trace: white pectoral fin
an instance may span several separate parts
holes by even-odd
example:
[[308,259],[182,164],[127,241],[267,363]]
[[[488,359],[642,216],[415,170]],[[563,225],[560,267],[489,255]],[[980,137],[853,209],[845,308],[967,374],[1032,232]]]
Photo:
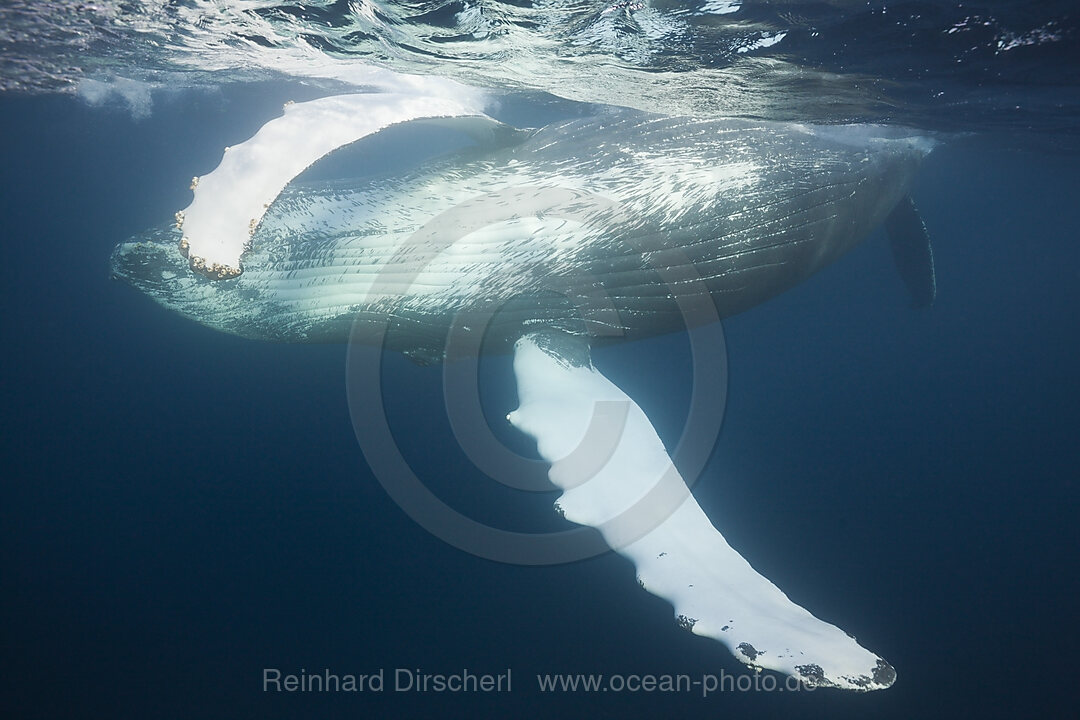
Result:
[[541,336],[529,335],[515,345],[514,367],[521,406],[507,417],[513,425],[536,439],[540,455],[551,464],[550,479],[564,491],[556,505],[569,521],[597,528],[611,547],[634,563],[641,586],[672,604],[678,623],[696,634],[720,640],[745,665],[788,673],[808,684],[864,691],[891,686],[896,674],[890,665],[835,626],[822,621],[795,603],[767,579],[758,573],[725,541],[693,498],[644,413],[628,396],[595,369],[586,356],[570,360]]
[[313,101],[286,105],[283,115],[267,123],[250,139],[227,150],[215,171],[193,181],[194,200],[176,217],[184,232],[180,248],[189,258],[193,268],[219,280],[241,274],[241,257],[265,212],[289,182],[312,164],[332,151],[398,123],[426,119],[472,118],[477,124],[489,127],[499,125],[476,107],[449,98],[390,93],[367,93],[326,97]]

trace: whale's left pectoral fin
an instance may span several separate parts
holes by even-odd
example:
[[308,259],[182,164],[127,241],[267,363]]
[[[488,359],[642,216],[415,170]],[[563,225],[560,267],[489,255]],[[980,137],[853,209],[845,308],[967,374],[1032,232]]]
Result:
[[192,179],[193,202],[177,214],[177,227],[184,231],[179,250],[188,258],[193,269],[213,279],[231,279],[242,274],[241,260],[266,211],[289,182],[316,161],[339,148],[401,123],[416,122],[446,125],[461,130],[481,142],[499,144],[511,137],[523,137],[483,113],[478,106],[449,98],[395,93],[364,93],[326,97],[302,103],[287,103],[281,116],[265,123],[253,137],[226,150],[220,163],[210,174]]
[[913,307],[918,308],[929,307],[935,299],[937,287],[933,251],[930,238],[924,223],[911,197],[906,195],[887,217],[885,225],[896,267],[910,295]]
[[521,406],[507,417],[513,425],[536,439],[540,456],[551,463],[550,480],[564,491],[555,506],[570,521],[598,529],[609,546],[634,563],[642,588],[672,603],[678,624],[696,634],[720,640],[743,664],[787,673],[812,686],[826,686],[863,691],[889,687],[895,679],[894,668],[837,627],[816,618],[755,571],[712,525],[687,488],[646,416],[630,398],[594,368],[586,352],[563,353],[543,335],[529,335],[515,345],[514,367]]

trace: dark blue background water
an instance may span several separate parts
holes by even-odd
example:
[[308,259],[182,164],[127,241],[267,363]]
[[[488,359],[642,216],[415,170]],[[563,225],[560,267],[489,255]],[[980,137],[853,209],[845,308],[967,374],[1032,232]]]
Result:
[[[146,121],[60,97],[0,97],[0,214],[2,225],[0,593],[2,620],[0,699],[4,717],[586,717],[687,717],[895,718],[1064,716],[1075,706],[1073,675],[1080,634],[1074,599],[1080,594],[1077,451],[1080,180],[1075,155],[1026,154],[975,138],[944,147],[930,157],[914,194],[936,242],[940,298],[930,312],[910,311],[880,234],[800,288],[725,324],[730,355],[730,398],[723,433],[697,495],[728,539],[796,601],[848,630],[895,665],[900,677],[891,690],[865,695],[823,691],[809,693],[540,695],[535,673],[742,673],[744,669],[718,644],[678,631],[666,604],[637,589],[630,564],[612,555],[556,568],[525,568],[480,561],[428,535],[394,506],[367,469],[352,432],[344,390],[344,346],[271,346],[220,335],[178,318],[107,277],[112,244],[166,219],[189,200],[185,179],[213,167],[223,146],[244,139],[278,110],[281,94],[253,88],[164,99]],[[485,479],[470,468],[445,427],[439,369],[386,357],[387,391],[395,428],[415,469],[434,485],[485,498]],[[513,693],[492,696],[385,692],[359,695],[263,694],[262,668],[362,673],[405,666],[433,672],[513,672]],[[596,362],[643,405],[669,443],[677,437],[690,386],[685,338],[674,336],[599,352]],[[551,523],[550,497],[525,497],[511,506],[507,522]],[[492,403],[514,398],[507,359],[488,362]],[[486,518],[500,512],[494,503],[464,509]]]

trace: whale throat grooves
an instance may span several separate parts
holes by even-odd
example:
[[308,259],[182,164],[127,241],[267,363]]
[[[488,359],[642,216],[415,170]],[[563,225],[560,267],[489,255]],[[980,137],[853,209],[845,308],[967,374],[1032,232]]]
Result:
[[[582,321],[577,307],[602,296],[613,311],[596,321],[628,341],[686,328],[681,302],[711,301],[723,319],[786,291],[845,253],[883,222],[906,194],[930,143],[912,131],[871,126],[818,127],[761,121],[665,117],[612,108],[530,129],[502,124],[456,101],[373,93],[294,104],[250,139],[228,151],[218,169],[198,181],[193,202],[178,218],[181,228],[154,228],[120,245],[113,255],[112,272],[165,306],[206,325],[245,337],[288,342],[345,342],[357,321],[376,329],[390,317],[401,332],[396,350],[436,359],[455,316],[502,308],[485,333],[508,351],[523,327],[570,328]],[[377,176],[358,173],[326,180],[293,176],[336,145],[406,116],[425,129],[435,124],[473,142],[466,148]],[[906,249],[929,248],[924,234],[904,231]],[[356,149],[365,151],[384,138],[373,136]]]
[[176,214],[176,226],[183,231],[179,247],[192,269],[213,279],[235,278],[243,272],[241,259],[267,210],[290,181],[319,159],[339,148],[399,123],[421,119],[475,117],[496,124],[475,107],[449,98],[392,93],[363,93],[327,97],[307,102],[286,104],[283,115],[267,123],[250,139],[238,145],[226,148],[220,164],[210,174],[192,179],[193,200],[189,206]]
[[[113,276],[130,283],[163,306],[213,328],[248,338],[286,342],[356,342],[399,351],[422,363],[446,359],[450,334],[484,328],[476,352],[513,351],[520,405],[507,420],[536,441],[553,483],[563,491],[556,506],[569,521],[596,529],[610,547],[634,563],[641,587],[671,603],[679,626],[721,642],[745,665],[786,673],[808,685],[864,691],[890,687],[897,673],[883,659],[794,602],[733,549],[698,505],[649,420],[635,402],[593,367],[585,335],[598,345],[696,328],[746,310],[782,293],[841,256],[879,225],[887,223],[900,272],[918,304],[930,304],[936,286],[929,236],[908,196],[913,177],[935,141],[909,129],[868,125],[820,126],[741,119],[667,117],[613,107],[531,129],[506,126],[480,112],[480,102],[373,92],[294,104],[225,156],[217,169],[193,184],[195,198],[173,227],[155,228],[116,247],[110,262]],[[450,126],[476,139],[476,146],[382,177],[352,176],[322,181],[296,177],[325,154],[396,124],[410,121]]]
[[[551,465],[549,477],[563,492],[555,505],[567,520],[598,529],[608,545],[634,564],[640,586],[672,604],[678,625],[694,633],[720,641],[745,665],[786,673],[811,686],[866,691],[890,687],[897,675],[891,666],[836,626],[823,621],[789,599],[778,587],[754,570],[711,523],[686,486],[645,414],[627,395],[577,354],[568,359],[541,335],[528,335],[516,342],[514,360],[520,406],[507,417],[513,425],[536,440],[540,456]],[[595,412],[603,412],[614,426],[598,433],[592,426]],[[618,414],[602,411],[604,406],[622,408]]]

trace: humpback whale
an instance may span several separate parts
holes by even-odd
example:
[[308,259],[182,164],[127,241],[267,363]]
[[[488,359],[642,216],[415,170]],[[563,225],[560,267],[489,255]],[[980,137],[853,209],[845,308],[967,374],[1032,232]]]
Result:
[[[246,142],[227,151],[218,170],[193,182],[194,200],[172,226],[158,227],[116,247],[110,271],[166,307],[212,328],[249,338],[286,342],[353,341],[383,345],[426,363],[444,358],[448,334],[465,327],[483,335],[474,350],[513,352],[520,402],[507,421],[536,440],[553,484],[563,491],[556,506],[568,521],[598,529],[608,545],[634,562],[640,586],[672,603],[679,626],[722,642],[744,664],[786,673],[810,685],[860,690],[886,689],[897,677],[891,665],[844,632],[794,603],[731,548],[694,500],[641,408],[592,365],[588,347],[702,326],[765,302],[838,258],[879,225],[887,225],[897,261],[918,306],[932,302],[934,285],[929,239],[907,192],[933,141],[915,131],[872,125],[824,126],[747,120],[671,117],[624,109],[601,109],[594,115],[527,130],[506,126],[465,103],[369,93],[295,104]],[[477,145],[396,176],[312,182],[293,181],[306,166],[342,146],[401,122],[446,124],[471,134]],[[615,433],[583,464],[579,448],[597,443],[589,425],[597,404],[615,402],[623,409]]]

